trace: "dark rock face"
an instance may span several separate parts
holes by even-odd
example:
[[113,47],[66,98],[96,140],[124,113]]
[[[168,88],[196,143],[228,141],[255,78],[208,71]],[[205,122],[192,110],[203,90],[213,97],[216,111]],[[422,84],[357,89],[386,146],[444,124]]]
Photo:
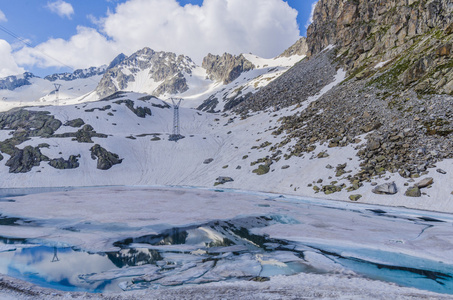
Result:
[[110,152],[103,148],[98,144],[95,144],[94,146],[90,148],[91,154],[92,159],[95,160],[97,157],[97,169],[106,170],[110,169],[113,165],[120,164],[122,161],[117,154],[113,153]]
[[212,113],[218,112],[215,109],[219,102],[218,98],[215,97],[215,95],[211,95],[208,99],[204,101],[201,105],[196,108],[199,110],[206,111]]
[[20,87],[27,85],[31,85],[30,79],[34,77],[35,77],[32,73],[26,72],[21,76],[10,76],[3,78],[0,79],[0,90],[5,90],[5,89],[9,90],[13,90]]
[[381,71],[374,68],[379,62],[391,62],[377,81],[380,85],[392,86],[397,89],[402,87],[406,89],[414,87],[419,93],[453,94],[453,76],[451,50],[451,37],[453,25],[453,7],[450,0],[419,1],[411,0],[369,1],[321,0],[317,3],[312,22],[307,31],[308,55],[313,56],[329,45],[337,45],[339,60],[350,75],[360,78],[367,78]]
[[6,166],[10,167],[9,173],[24,173],[28,172],[35,166],[39,166],[41,161],[48,161],[49,158],[43,155],[40,151],[39,147],[26,146],[24,149],[18,149],[16,148],[11,157],[6,163]]
[[73,169],[79,167],[78,157],[79,159],[80,157],[80,155],[71,155],[68,160],[63,159],[65,158],[52,159],[50,160],[49,165],[57,169]]
[[202,67],[207,70],[208,75],[211,80],[221,81],[225,84],[230,83],[239,77],[241,73],[252,70],[256,67],[242,55],[236,56],[226,53],[221,56],[209,54],[204,58],[202,63]]

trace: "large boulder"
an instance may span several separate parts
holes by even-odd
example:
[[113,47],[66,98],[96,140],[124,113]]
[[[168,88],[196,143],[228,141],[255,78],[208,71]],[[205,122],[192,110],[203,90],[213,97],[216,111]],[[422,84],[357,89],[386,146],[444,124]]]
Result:
[[409,187],[405,193],[406,196],[411,197],[419,197],[421,196],[421,192],[419,188],[420,187],[414,186],[413,187]]
[[419,182],[414,185],[419,188],[419,189],[427,187],[433,184],[433,182],[434,182],[432,177],[428,177],[423,179]]
[[378,194],[385,194],[392,195],[397,193],[397,187],[395,183],[393,182],[391,183],[386,183],[376,186],[372,191],[373,193]]

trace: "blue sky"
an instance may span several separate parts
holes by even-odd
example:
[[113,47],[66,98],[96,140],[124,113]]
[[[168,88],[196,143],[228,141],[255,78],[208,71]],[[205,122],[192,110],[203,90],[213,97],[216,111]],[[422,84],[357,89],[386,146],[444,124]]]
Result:
[[[122,52],[129,55],[145,46],[161,51],[171,51],[181,54],[188,55],[198,63],[209,52],[216,54],[250,52],[265,57],[271,57],[279,53],[296,41],[298,37],[306,35],[306,26],[315,0],[128,0],[0,0],[0,57],[0,76],[18,71],[27,70],[42,75],[57,71],[63,71],[108,63],[113,57]],[[4,29],[26,41],[27,46],[4,31]]]

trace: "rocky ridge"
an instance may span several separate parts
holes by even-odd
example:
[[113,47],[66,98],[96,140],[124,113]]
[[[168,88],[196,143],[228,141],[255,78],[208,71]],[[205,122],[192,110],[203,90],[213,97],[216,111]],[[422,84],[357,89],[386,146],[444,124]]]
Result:
[[59,73],[46,76],[46,77],[43,78],[52,82],[57,80],[70,81],[78,79],[83,79],[99,75],[103,75],[105,72],[107,68],[107,66],[103,66],[99,67],[91,67],[87,69],[78,69],[71,73],[65,72],[67,73]]

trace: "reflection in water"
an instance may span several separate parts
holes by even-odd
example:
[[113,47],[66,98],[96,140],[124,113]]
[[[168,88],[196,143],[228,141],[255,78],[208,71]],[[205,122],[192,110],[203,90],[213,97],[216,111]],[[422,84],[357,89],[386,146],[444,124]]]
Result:
[[[247,217],[230,220],[214,221],[202,224],[164,230],[160,234],[132,237],[113,243],[122,250],[116,252],[92,253],[66,248],[38,246],[23,248],[28,240],[0,238],[0,244],[9,244],[17,248],[14,252],[0,252],[0,262],[1,272],[33,282],[40,285],[65,290],[98,292],[137,289],[188,284],[198,284],[229,280],[266,280],[266,277],[277,275],[290,275],[302,272],[319,273],[334,272],[336,263],[369,277],[444,293],[453,293],[453,276],[451,267],[440,263],[389,252],[354,249],[343,249],[336,245],[303,245],[297,242],[276,239],[261,235],[254,234],[252,230],[276,224],[291,224],[298,222],[285,216],[274,216]],[[318,267],[316,261],[309,260],[315,255],[328,259],[332,265],[331,269]],[[394,264],[378,263],[383,257]],[[356,253],[357,257],[341,255],[343,253]]]

